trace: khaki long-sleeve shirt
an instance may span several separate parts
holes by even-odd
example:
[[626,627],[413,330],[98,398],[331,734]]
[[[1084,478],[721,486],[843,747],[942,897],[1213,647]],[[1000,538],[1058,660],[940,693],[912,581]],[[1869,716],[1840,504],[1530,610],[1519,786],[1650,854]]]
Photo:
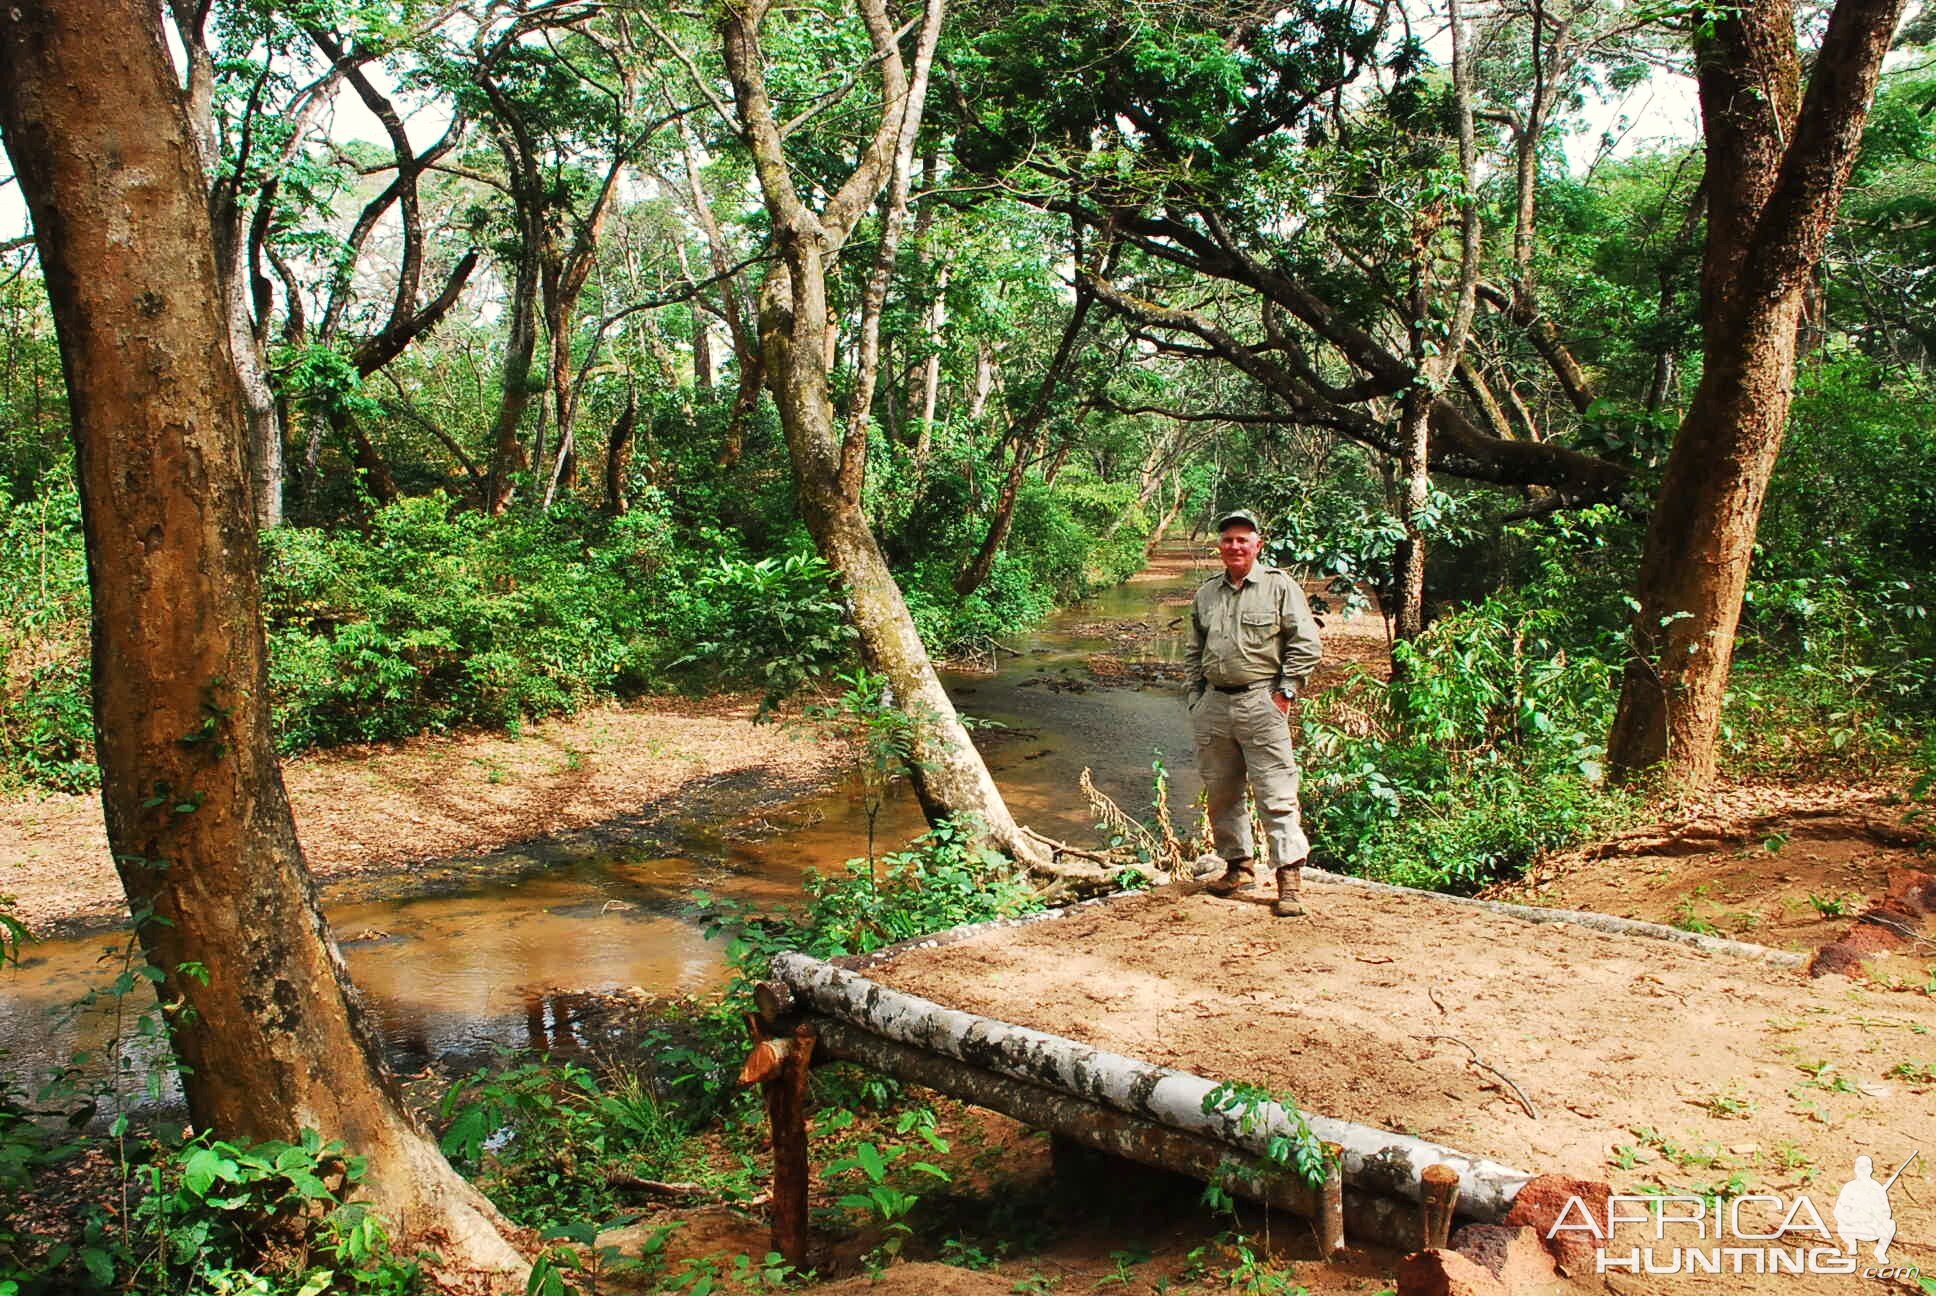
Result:
[[1199,692],[1206,686],[1233,687],[1271,679],[1278,691],[1292,698],[1322,658],[1317,625],[1298,581],[1279,567],[1256,565],[1239,586],[1233,587],[1222,573],[1200,586],[1193,601],[1186,663],[1191,692]]

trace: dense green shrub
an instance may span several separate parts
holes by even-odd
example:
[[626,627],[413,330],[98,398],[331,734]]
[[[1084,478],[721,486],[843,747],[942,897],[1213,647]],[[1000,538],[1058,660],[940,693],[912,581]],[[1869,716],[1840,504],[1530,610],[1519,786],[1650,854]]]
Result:
[[96,784],[88,664],[88,601],[78,493],[68,485],[15,504],[0,496],[0,786],[27,784],[58,791],[81,791]]
[[672,593],[688,613],[681,633],[692,641],[691,649],[671,666],[692,668],[702,679],[758,681],[764,688],[769,705],[843,662],[854,636],[831,569],[813,553],[796,551],[781,558],[745,559],[721,558],[700,572],[684,592]]
[[[643,649],[635,629],[638,592],[619,578],[611,554],[594,559],[585,539],[589,522],[572,509],[494,519],[470,512],[452,513],[440,496],[402,500],[377,512],[369,535],[284,528],[266,534],[264,608],[271,641],[271,680],[285,747],[398,737],[428,729],[470,723],[499,724],[566,711],[610,690],[632,657]],[[650,552],[649,538],[634,522],[619,538]]]
[[442,1103],[442,1150],[515,1222],[543,1229],[589,1220],[607,1220],[620,1213],[623,1176],[661,1181],[686,1178],[700,1156],[693,1129],[636,1074],[619,1070],[602,1078],[577,1064],[522,1061],[472,1075],[450,1088]]
[[1303,746],[1308,755],[1307,808],[1319,861],[1406,885],[1465,891],[1521,871],[1541,853],[1599,833],[1631,809],[1632,798],[1604,787],[1601,763],[1617,690],[1622,637],[1602,624],[1606,615],[1581,596],[1582,559],[1603,539],[1589,518],[1539,532],[1540,576],[1523,586],[1442,618],[1414,645],[1399,647],[1405,669],[1393,683],[1362,678],[1306,708]]
[[1858,773],[1871,772],[1908,756],[1936,713],[1936,617],[1927,594],[1936,566],[1936,394],[1925,380],[1892,373],[1862,355],[1831,351],[1801,371],[1788,434],[1763,513],[1754,569],[1745,602],[1723,739],[1735,768],[1778,774],[1819,773],[1826,754]]
[[[629,513],[612,519],[573,503],[491,517],[462,508],[440,491],[370,509],[359,526],[280,527],[263,535],[263,611],[279,740],[284,751],[475,725],[498,727],[579,708],[593,699],[671,689],[758,688],[772,702],[849,661],[853,649],[843,595],[796,519],[776,508],[758,529],[768,552],[749,551],[746,528],[726,523],[731,482],[697,468],[675,496],[641,484]],[[9,784],[78,791],[95,783],[87,653],[87,596],[77,497],[70,487],[0,511],[0,776]],[[1139,565],[1147,523],[1137,512],[1110,526],[1133,502],[1132,490],[1069,472],[1053,488],[1032,483],[1019,498],[1014,529],[987,582],[965,599],[953,591],[954,575],[981,534],[970,509],[921,509],[931,552],[902,554],[901,578],[918,627],[935,652],[1007,635]],[[791,490],[782,474],[758,474],[736,506]]]
[[68,1238],[35,1238],[12,1234],[0,1224],[0,1292],[45,1296],[100,1292],[176,1292],[247,1293],[251,1296],[316,1296],[324,1292],[404,1296],[424,1289],[420,1266],[393,1253],[383,1223],[363,1205],[346,1202],[365,1171],[362,1159],[306,1130],[297,1143],[230,1141],[200,1135],[177,1146],[153,1140],[139,1141],[124,1132],[117,1133],[123,1211],[104,1203],[90,1207]]

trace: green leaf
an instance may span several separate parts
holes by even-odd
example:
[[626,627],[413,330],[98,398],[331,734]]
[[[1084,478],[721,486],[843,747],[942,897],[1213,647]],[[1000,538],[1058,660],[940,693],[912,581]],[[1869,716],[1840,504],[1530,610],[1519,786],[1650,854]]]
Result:
[[191,1154],[183,1168],[183,1184],[196,1196],[206,1196],[210,1188],[217,1182],[234,1182],[237,1171],[236,1163],[210,1148],[203,1147]]
[[96,1246],[83,1246],[79,1252],[81,1260],[89,1275],[96,1284],[104,1287],[113,1284],[116,1267],[111,1253],[104,1248]]
[[887,1168],[886,1162],[873,1143],[862,1143],[856,1149],[855,1158],[866,1175],[877,1184],[885,1179]]

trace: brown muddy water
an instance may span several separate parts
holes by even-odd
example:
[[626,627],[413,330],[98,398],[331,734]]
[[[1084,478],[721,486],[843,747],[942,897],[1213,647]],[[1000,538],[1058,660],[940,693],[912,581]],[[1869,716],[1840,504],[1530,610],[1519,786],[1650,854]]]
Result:
[[[471,881],[453,889],[447,874],[437,893],[325,904],[354,979],[371,1003],[393,1065],[406,1074],[434,1063],[459,1065],[500,1048],[559,1047],[593,1052],[624,1049],[584,1012],[593,997],[633,989],[652,999],[706,992],[724,977],[723,949],[704,937],[692,895],[699,888],[749,904],[774,907],[798,898],[806,869],[833,870],[867,851],[867,817],[856,782],[735,822],[691,822],[593,858],[543,860],[511,851],[478,862]],[[1090,844],[1098,837],[1077,779],[1086,766],[1097,786],[1134,813],[1150,804],[1152,757],[1160,750],[1172,774],[1173,805],[1188,805],[1198,792],[1180,686],[1184,597],[1211,570],[1209,554],[1177,549],[1146,572],[1010,639],[993,673],[943,671],[951,695],[962,712],[992,723],[974,734],[1016,818],[1055,838]],[[136,1035],[134,1020],[154,1002],[144,986],[127,996],[101,995],[126,966],[126,932],[33,943],[24,952],[23,967],[0,974],[0,1073],[29,1088],[80,1051],[91,1074],[125,1073],[116,1085],[125,1101],[143,1103],[140,1081],[156,1051]],[[882,810],[875,828],[881,849],[894,849],[923,829],[918,807],[902,786]]]

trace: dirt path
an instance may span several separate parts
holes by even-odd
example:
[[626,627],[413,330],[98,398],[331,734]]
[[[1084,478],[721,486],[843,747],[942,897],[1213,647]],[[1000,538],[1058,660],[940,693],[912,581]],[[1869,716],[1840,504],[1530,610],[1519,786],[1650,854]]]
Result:
[[1886,891],[1893,870],[1930,868],[1928,835],[1907,823],[1895,788],[1840,783],[1812,785],[1730,784],[1673,816],[1605,841],[1557,854],[1539,863],[1526,878],[1494,887],[1486,896],[1521,903],[1606,912],[1786,949],[1811,950],[1835,938],[1871,900]]
[[[1314,916],[1296,924],[1271,918],[1267,908],[1167,890],[901,957],[869,975],[927,998],[1209,1076],[1266,1084],[1316,1111],[1429,1138],[1532,1171],[1573,1174],[1639,1190],[1814,1192],[1830,1203],[1860,1154],[1891,1171],[1936,1130],[1936,997],[1833,977],[1819,979],[1653,941],[1483,914],[1429,900],[1314,887]],[[1902,1261],[1936,1270],[1936,1171],[1923,1156],[1907,1173],[1895,1198]],[[1538,1113],[1533,1116],[1498,1079],[1470,1064],[1472,1054],[1512,1077]],[[1767,1290],[1814,1291],[1808,1280],[1782,1275]],[[1728,1278],[1727,1290],[1755,1290],[1751,1279]],[[1677,1290],[1665,1279],[1645,1290]]]
[[[753,724],[754,699],[734,696],[700,700],[658,699],[629,708],[602,708],[528,727],[521,736],[476,733],[316,752],[284,764],[285,778],[311,869],[336,892],[353,880],[374,881],[411,873],[415,884],[428,864],[469,871],[476,856],[508,849],[552,857],[650,837],[676,813],[684,820],[740,817],[752,810],[797,797],[838,777],[850,762],[844,748],[797,724]],[[19,917],[41,936],[121,921],[126,907],[108,852],[98,794],[0,803],[0,895],[12,895]]]

